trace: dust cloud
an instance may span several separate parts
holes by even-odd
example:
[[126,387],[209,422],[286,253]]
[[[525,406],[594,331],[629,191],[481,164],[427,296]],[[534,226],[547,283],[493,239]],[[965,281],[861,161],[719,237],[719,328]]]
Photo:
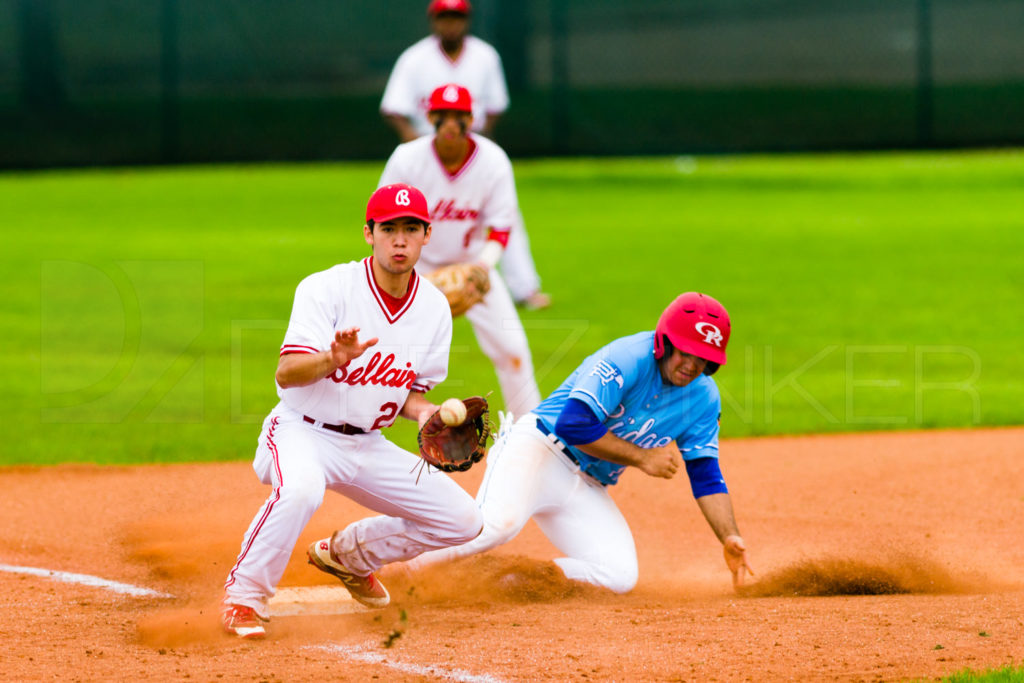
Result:
[[980,576],[958,575],[935,560],[914,555],[895,555],[887,557],[867,558],[826,557],[802,560],[770,572],[758,581],[742,589],[741,595],[751,597],[842,596],[913,594],[964,594],[992,589],[990,583]]

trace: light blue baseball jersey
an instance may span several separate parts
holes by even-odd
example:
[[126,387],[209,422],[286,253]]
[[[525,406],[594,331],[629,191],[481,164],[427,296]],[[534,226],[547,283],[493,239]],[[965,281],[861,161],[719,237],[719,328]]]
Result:
[[[718,388],[711,376],[701,375],[682,388],[663,382],[653,351],[654,331],[646,331],[615,340],[589,357],[546,399],[533,411],[552,434],[559,415],[569,397],[586,403],[615,436],[645,448],[663,446],[675,439],[685,460],[706,457],[718,457],[719,423],[721,404]],[[567,446],[585,472],[604,484],[615,484],[626,466],[590,456],[572,446]]]

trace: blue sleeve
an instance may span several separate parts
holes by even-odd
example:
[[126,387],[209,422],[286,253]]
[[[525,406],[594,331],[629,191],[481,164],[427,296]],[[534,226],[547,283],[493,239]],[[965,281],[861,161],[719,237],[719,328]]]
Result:
[[677,440],[677,444],[685,460],[708,457],[718,457],[721,406],[720,399],[716,391],[709,393],[707,406],[704,411],[686,430]]
[[633,380],[631,367],[620,369],[619,365],[607,358],[594,357],[589,365],[581,366],[574,385],[568,396],[587,405],[602,421],[608,418],[617,408],[621,402],[627,385],[631,385]]
[[694,498],[698,498],[708,495],[719,493],[729,493],[721,472],[717,457],[700,457],[690,460],[684,460]]
[[586,444],[594,442],[603,436],[608,431],[606,427],[590,407],[582,401],[574,398],[568,398],[560,414],[554,427],[555,434],[568,445]]

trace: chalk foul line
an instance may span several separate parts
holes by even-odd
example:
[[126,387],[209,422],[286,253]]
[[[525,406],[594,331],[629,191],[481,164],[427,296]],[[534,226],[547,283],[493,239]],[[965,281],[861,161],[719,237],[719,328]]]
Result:
[[60,582],[77,584],[105,589],[117,593],[138,597],[150,597],[171,598],[175,596],[141,587],[105,579],[96,576],[58,571],[49,569],[0,564],[0,571],[4,572],[29,575],[52,579]]
[[314,649],[342,655],[346,659],[365,663],[380,664],[401,672],[434,677],[443,680],[455,681],[459,683],[503,683],[502,679],[489,675],[474,674],[460,669],[449,669],[435,665],[422,665],[408,662],[386,655],[367,646],[348,646],[337,644],[309,646],[306,649]]

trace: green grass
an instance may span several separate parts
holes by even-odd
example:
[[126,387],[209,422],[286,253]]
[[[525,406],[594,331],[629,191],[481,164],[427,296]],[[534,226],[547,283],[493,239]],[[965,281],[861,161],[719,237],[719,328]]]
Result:
[[951,675],[942,679],[943,683],[1019,683],[1024,680],[1024,667],[1008,666],[1002,668],[976,672],[969,668]]
[[[1002,152],[517,161],[517,183],[538,267],[556,304],[548,311],[524,313],[542,394],[551,391],[587,354],[618,336],[653,327],[660,311],[679,292],[698,288],[726,304],[735,322],[729,364],[716,376],[724,394],[724,436],[1020,424],[1024,295],[1024,153]],[[250,458],[261,419],[276,401],[272,376],[296,283],[312,271],[366,255],[360,219],[381,163],[50,172],[0,175],[0,220],[7,245],[1,254],[4,346],[0,369],[7,426],[0,463],[195,461]],[[495,390],[494,375],[463,319],[457,321],[450,378],[439,397]],[[411,423],[393,432],[400,444],[412,445]]]

